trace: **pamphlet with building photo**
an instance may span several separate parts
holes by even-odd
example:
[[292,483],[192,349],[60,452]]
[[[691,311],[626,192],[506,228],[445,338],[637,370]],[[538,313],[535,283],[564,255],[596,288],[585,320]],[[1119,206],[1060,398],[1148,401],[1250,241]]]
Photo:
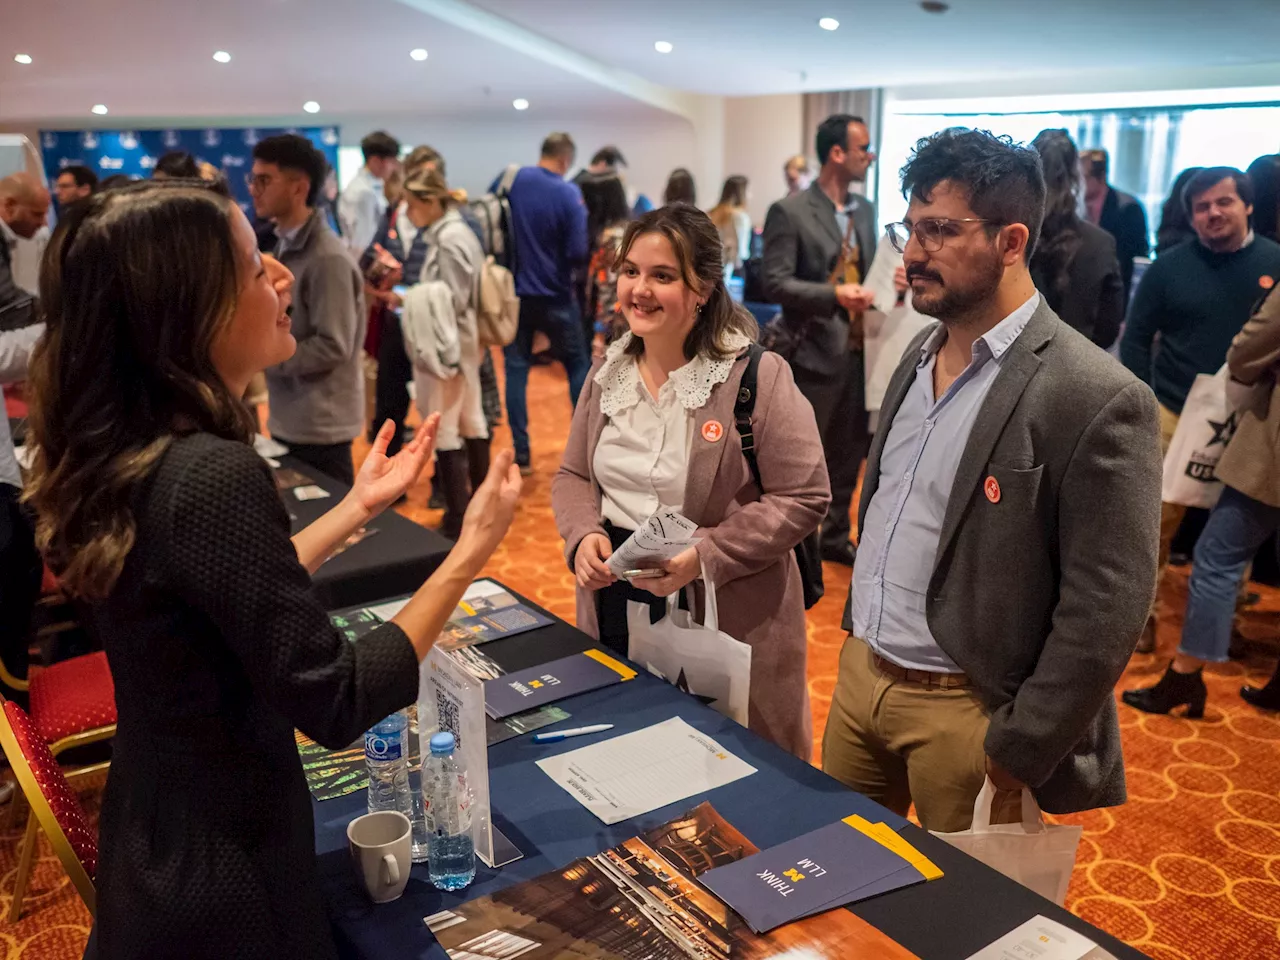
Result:
[[878,960],[917,960],[913,954],[847,910],[838,909],[759,934],[695,880],[701,874],[759,851],[709,804],[705,802],[683,817],[592,857],[578,859],[559,870],[424,919],[452,960],[632,960],[771,960],[784,957],[827,958],[874,957]]

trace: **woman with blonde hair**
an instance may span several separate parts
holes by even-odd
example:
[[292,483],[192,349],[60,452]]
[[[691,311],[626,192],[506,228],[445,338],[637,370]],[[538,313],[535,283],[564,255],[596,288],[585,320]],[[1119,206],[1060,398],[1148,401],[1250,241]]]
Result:
[[710,218],[720,234],[724,255],[724,264],[735,271],[740,270],[743,263],[750,259],[752,234],[751,218],[746,209],[748,182],[746,176],[734,175],[725,180],[719,202],[709,213]]
[[[437,476],[435,482],[446,507],[440,532],[452,539],[459,534],[472,489],[478,489],[489,469],[490,451],[489,431],[483,409],[479,369],[482,357],[477,322],[479,283],[485,257],[475,233],[464,219],[441,171],[429,164],[410,172],[402,187],[407,216],[424,235],[427,253],[419,278],[406,277],[405,282],[415,285],[404,297],[402,326],[408,352],[413,364],[418,408],[424,418],[439,413],[440,425],[436,440]],[[441,358],[442,363],[423,363],[424,351],[419,320],[431,301],[428,288],[432,285],[448,295],[438,301],[444,308],[435,311],[433,320],[457,346],[457,357]]]

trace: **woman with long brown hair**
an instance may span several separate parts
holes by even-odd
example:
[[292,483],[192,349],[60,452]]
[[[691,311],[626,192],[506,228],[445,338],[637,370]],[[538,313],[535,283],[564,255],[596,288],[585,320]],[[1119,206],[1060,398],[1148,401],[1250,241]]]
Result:
[[1080,166],[1078,150],[1065,129],[1045,129],[1032,142],[1041,158],[1046,188],[1044,220],[1029,268],[1037,288],[1061,319],[1106,350],[1117,340],[1125,309],[1124,288],[1114,240],[1107,232],[1079,216]]
[[48,330],[33,362],[31,428],[36,463],[28,490],[42,550],[106,651],[115,682],[119,726],[101,814],[97,917],[86,956],[106,958],[308,958],[337,956],[318,891],[311,806],[293,735],[294,728],[335,749],[416,697],[419,661],[510,523],[520,484],[509,453],[497,457],[452,553],[395,618],[353,644],[335,629],[311,592],[309,575],[353,532],[394,501],[415,478],[434,442],[434,420],[392,460],[384,456],[392,426],[384,425],[347,498],[294,538],[269,470],[249,443],[253,425],[239,399],[254,373],[288,358],[296,348],[287,313],[293,276],[281,264],[259,254],[252,229],[238,206],[197,182],[131,186],[87,199],[59,224],[43,261],[40,299]]
[[[630,330],[612,344],[586,384],[577,405],[563,463],[552,484],[552,506],[577,583],[577,624],[607,646],[625,654],[628,644],[627,603],[634,600],[665,607],[665,598],[699,579],[712,581],[718,593],[721,629],[752,648],[749,718],[751,729],[807,760],[812,737],[805,673],[806,652],[803,589],[793,548],[817,527],[831,501],[825,463],[812,409],[796,387],[787,363],[753,345],[756,327],[750,313],[733,302],[725,286],[719,234],[705,212],[679,203],[646,214],[628,227],[617,254],[618,302]],[[614,549],[659,509],[675,509],[698,525],[699,543],[666,562],[661,577],[620,581],[606,564]],[[755,362],[756,384],[752,422],[756,475],[735,425],[735,409],[745,371]]]

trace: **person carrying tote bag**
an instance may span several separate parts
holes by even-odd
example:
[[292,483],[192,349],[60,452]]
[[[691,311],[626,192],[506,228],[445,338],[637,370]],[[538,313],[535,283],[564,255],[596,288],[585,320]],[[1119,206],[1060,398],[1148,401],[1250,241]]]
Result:
[[744,726],[748,723],[748,711],[752,648],[719,630],[719,611],[714,583],[703,576],[705,592],[705,612],[703,624],[695,623],[688,609],[680,609],[679,596],[674,594],[667,598],[665,616],[655,624],[651,622],[651,604],[627,601],[627,622],[629,637],[628,658]]
[[[806,761],[813,742],[806,679],[804,594],[793,548],[818,526],[831,500],[825,462],[812,409],[797,389],[785,361],[769,352],[760,357],[753,425],[762,489],[752,475],[735,422],[735,406],[756,328],[750,314],[733,303],[725,287],[719,235],[705,212],[678,203],[645,215],[629,226],[617,257],[618,302],[630,330],[612,344],[589,378],[577,405],[563,463],[552,484],[552,504],[568,561],[577,578],[577,625],[607,647],[625,655],[629,645],[628,601],[650,606],[650,624],[666,614],[666,598],[693,583],[692,615],[697,619],[704,592],[695,581],[702,576],[714,583],[720,599],[718,629],[751,648],[748,727]],[[605,564],[615,548],[660,508],[678,511],[697,525],[698,544],[664,563],[661,577],[620,582]]]

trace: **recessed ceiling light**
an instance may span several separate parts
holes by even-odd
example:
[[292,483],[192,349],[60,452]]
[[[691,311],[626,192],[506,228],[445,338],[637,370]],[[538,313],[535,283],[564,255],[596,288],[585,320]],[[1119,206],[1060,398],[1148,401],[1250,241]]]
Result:
[[839,27],[839,21],[830,17],[823,17],[818,21],[818,25],[823,29],[827,31],[836,31]]
[[523,111],[528,109],[530,105],[528,100],[523,98],[516,98],[511,105],[518,111]]
[[428,51],[423,48],[416,48],[411,50],[409,54],[414,61],[425,61],[428,57]]
[[230,53],[221,50],[217,50],[212,54],[212,58],[216,61],[223,64],[228,63],[232,59]]
[[663,54],[667,54],[673,52],[673,44],[667,41],[656,41],[653,48],[658,52]]
[[14,61],[20,64],[27,65],[33,63],[32,58],[29,54],[19,53],[14,56]]
[[98,104],[91,107],[91,112],[96,115],[106,115],[108,112],[108,107],[103,104]]
[[303,104],[303,111],[314,114],[319,112],[321,108],[318,102],[314,101],[308,101]]

